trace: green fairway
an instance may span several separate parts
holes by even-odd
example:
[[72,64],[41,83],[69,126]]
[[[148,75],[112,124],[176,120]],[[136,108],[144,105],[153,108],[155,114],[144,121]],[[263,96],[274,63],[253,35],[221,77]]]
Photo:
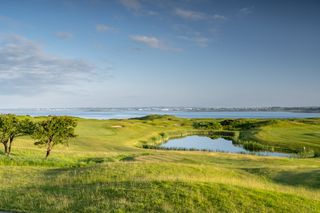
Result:
[[301,151],[305,149],[311,149],[320,154],[320,119],[297,119],[295,120],[286,120],[278,121],[271,125],[264,126],[258,129],[259,130],[249,131],[247,138],[261,142],[270,145],[286,148],[297,151]]
[[[290,158],[268,157],[240,154],[192,151],[182,151],[147,149],[142,148],[142,144],[157,144],[165,139],[198,131],[194,127],[193,122],[220,122],[224,119],[185,119],[168,116],[153,116],[142,119],[114,120],[100,120],[78,119],[77,138],[73,139],[67,147],[60,145],[54,148],[48,160],[44,159],[45,149],[33,145],[34,141],[29,137],[21,137],[14,141],[11,157],[4,156],[0,151],[0,211],[33,212],[320,212],[320,158]],[[304,119],[268,121],[256,126],[251,123],[262,121],[258,119],[246,119],[242,122],[250,122],[251,128],[238,127],[227,131],[235,131],[241,139],[252,140],[266,145],[287,148],[297,152],[302,146],[317,152],[320,148],[320,119]]]

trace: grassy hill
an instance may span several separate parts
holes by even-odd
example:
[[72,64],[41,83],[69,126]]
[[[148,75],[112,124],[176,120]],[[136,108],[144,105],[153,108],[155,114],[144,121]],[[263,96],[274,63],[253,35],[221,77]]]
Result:
[[263,143],[271,145],[281,146],[282,147],[286,147],[292,150],[302,150],[303,147],[310,148],[319,152],[320,152],[320,119],[296,119],[292,120],[280,120],[271,125],[264,126],[259,129],[259,131],[253,134],[250,134],[249,139],[256,140]]
[[[105,120],[78,119],[77,138],[70,143],[69,147],[59,146],[54,149],[49,159],[44,160],[45,150],[34,146],[32,140],[28,137],[19,138],[14,144],[11,159],[0,153],[0,210],[20,212],[320,212],[320,158],[290,158],[268,157],[238,154],[192,151],[174,151],[147,149],[141,148],[141,144],[151,142],[159,137],[159,133],[164,133],[168,136],[195,130],[193,126],[193,121],[213,121],[213,119],[185,119],[168,116],[151,116],[141,119]],[[252,140],[265,144],[285,147],[291,150],[300,150],[303,146],[316,151],[320,145],[320,119],[296,119],[294,120],[278,120],[274,122],[267,122],[266,125],[239,130],[241,139]]]

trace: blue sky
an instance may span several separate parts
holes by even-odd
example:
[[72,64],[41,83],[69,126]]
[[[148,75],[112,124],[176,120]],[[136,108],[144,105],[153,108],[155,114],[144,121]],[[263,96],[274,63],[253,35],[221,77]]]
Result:
[[272,106],[313,106],[320,105],[320,3],[316,1],[282,1],[190,0],[171,1],[167,0],[77,0],[73,1],[25,0],[2,0],[0,6],[0,107],[116,107],[139,106],[194,106],[217,107]]

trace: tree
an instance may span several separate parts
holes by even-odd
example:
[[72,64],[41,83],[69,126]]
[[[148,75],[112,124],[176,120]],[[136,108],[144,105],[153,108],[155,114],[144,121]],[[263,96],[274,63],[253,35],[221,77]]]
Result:
[[0,141],[4,146],[4,153],[6,154],[8,150],[9,133],[10,125],[9,118],[8,120],[9,115],[0,115]]
[[5,154],[10,155],[11,151],[12,144],[15,138],[19,136],[28,135],[26,134],[31,134],[34,126],[32,121],[31,120],[27,118],[22,120],[17,118],[18,117],[12,114],[7,114],[5,115],[1,115],[0,118],[0,141],[4,146],[4,150]]
[[15,116],[11,118],[11,123],[9,133],[9,140],[7,153],[8,157],[11,153],[11,150],[12,144],[15,138],[21,136],[28,135],[32,135],[35,127],[33,122],[29,119],[28,118],[20,120]]
[[35,129],[33,134],[33,138],[36,140],[35,145],[42,145],[46,146],[47,151],[46,152],[46,159],[49,156],[53,147],[58,144],[68,144],[69,140],[70,139],[76,137],[75,133],[74,132],[76,125],[77,127],[77,122],[73,119],[71,117],[63,116],[51,116],[47,118],[47,119],[36,124]]

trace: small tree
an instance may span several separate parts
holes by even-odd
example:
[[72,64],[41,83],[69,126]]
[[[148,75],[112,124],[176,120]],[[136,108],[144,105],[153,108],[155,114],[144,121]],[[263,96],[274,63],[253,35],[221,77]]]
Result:
[[19,120],[16,115],[10,114],[6,114],[8,115],[1,115],[0,118],[0,141],[4,146],[4,150],[5,154],[10,155],[11,151],[12,144],[15,138],[19,136],[27,135],[28,134],[32,134],[33,128],[34,127],[33,122],[28,119]]
[[35,129],[33,136],[34,139],[36,140],[35,145],[42,145],[46,146],[47,149],[46,154],[46,158],[49,156],[53,147],[58,144],[68,144],[70,138],[72,138],[76,137],[76,136],[74,132],[76,125],[77,127],[77,122],[73,119],[71,117],[63,116],[51,116],[47,119],[36,124]]

